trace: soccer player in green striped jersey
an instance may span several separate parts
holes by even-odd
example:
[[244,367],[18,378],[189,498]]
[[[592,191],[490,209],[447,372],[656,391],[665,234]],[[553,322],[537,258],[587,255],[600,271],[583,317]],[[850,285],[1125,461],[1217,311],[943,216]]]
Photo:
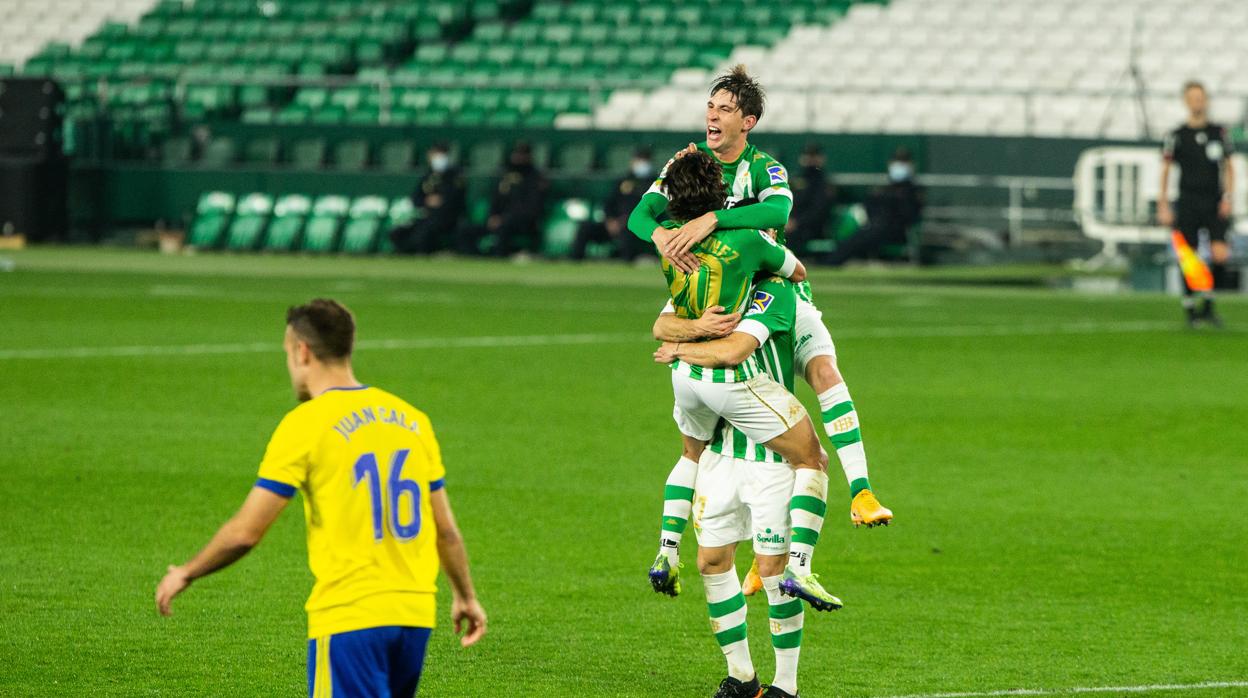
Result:
[[[708,589],[732,583],[720,577],[725,574],[735,578],[733,559],[737,540],[752,539],[757,563],[790,557],[790,567],[776,564],[765,565],[771,573],[760,581],[768,596],[772,642],[776,660],[776,675],[765,696],[797,696],[797,666],[802,636],[803,614],[800,598],[823,610],[840,608],[840,600],[824,591],[813,574],[801,579],[792,569],[797,558],[807,566],[825,514],[826,475],[817,466],[791,470],[781,457],[730,424],[722,423],[699,463],[694,488],[694,522],[699,538],[699,567],[703,569]],[[743,320],[728,337],[687,346],[686,357],[707,365],[736,365],[753,358],[771,378],[793,390],[796,294],[793,284],[776,276],[760,280]],[[656,361],[667,358],[666,353],[677,353],[675,341],[700,333],[695,321],[681,319],[667,311],[655,323],[655,336],[674,342],[656,354]],[[729,632],[722,629],[717,633],[732,668],[737,653],[736,665],[744,664],[748,650],[744,631]],[[712,617],[717,620],[716,605],[712,599]]]
[[[630,216],[629,229],[640,238],[653,241],[667,262],[684,270],[698,263],[686,251],[719,226],[747,226],[775,230],[780,243],[793,201],[786,170],[778,161],[749,143],[747,138],[762,116],[765,100],[763,90],[745,71],[742,65],[713,82],[708,103],[706,140],[677,155],[705,151],[725,165],[724,184],[728,194],[724,206],[674,229],[657,222],[667,205],[662,186],[667,167]],[[808,282],[798,284],[797,327],[795,353],[796,370],[817,393],[826,434],[838,457],[849,487],[851,523],[872,526],[890,523],[893,513],[879,503],[872,492],[857,413],[844,379],[837,366],[835,345],[815,306]],[[665,496],[663,546],[673,567],[679,565],[676,547],[691,504]],[[692,482],[698,464],[683,456],[670,473],[669,484]],[[716,327],[724,321],[713,313],[702,320],[706,327]],[[752,593],[751,582],[758,579],[752,573],[747,580],[746,594]],[[700,334],[699,339],[718,335]]]

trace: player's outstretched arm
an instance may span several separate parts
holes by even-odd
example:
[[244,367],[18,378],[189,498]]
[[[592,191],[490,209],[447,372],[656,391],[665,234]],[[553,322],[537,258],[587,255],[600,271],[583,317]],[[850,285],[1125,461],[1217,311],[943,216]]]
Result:
[[663,312],[656,320],[653,327],[653,334],[655,339],[666,342],[686,342],[727,336],[733,332],[741,318],[740,313],[725,313],[725,307],[716,305],[708,308],[699,319],[686,319],[677,317],[673,312]]
[[257,545],[288,503],[289,499],[262,487],[254,487],[238,512],[219,529],[207,545],[186,564],[178,566],[169,565],[166,575],[157,586],[155,598],[159,612],[166,616],[171,615],[171,601],[188,587],[192,581],[224,568],[240,559]]
[[664,243],[655,240],[664,256],[686,253],[717,229],[753,228],[762,230],[781,229],[787,224],[792,207],[792,201],[785,196],[771,196],[764,201],[749,205],[709,212],[677,229],[669,240]]
[[666,342],[657,349],[654,355],[655,362],[666,364],[678,359],[694,365],[710,368],[725,368],[734,367],[745,361],[760,345],[758,340],[751,334],[743,332],[734,332],[727,337],[710,341],[689,343]]
[[431,493],[430,498],[437,531],[437,547],[440,563],[452,586],[452,619],[456,633],[464,632],[460,645],[467,647],[477,642],[486,633],[487,621],[486,613],[477,599],[469,568],[467,553],[444,487]]

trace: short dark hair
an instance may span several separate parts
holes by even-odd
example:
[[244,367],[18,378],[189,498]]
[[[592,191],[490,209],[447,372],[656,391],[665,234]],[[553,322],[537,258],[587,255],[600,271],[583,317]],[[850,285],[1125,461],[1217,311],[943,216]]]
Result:
[[355,333],[355,322],[352,313],[343,305],[334,299],[318,298],[302,305],[293,306],[288,309],[286,319],[287,324],[308,346],[317,359],[323,362],[341,362],[350,358],[353,348]]
[[669,164],[664,180],[664,187],[669,198],[667,212],[672,219],[680,221],[692,220],[708,212],[721,208],[725,200],[722,167],[718,161],[701,151],[682,155]]
[[721,90],[725,91],[733,96],[743,116],[754,116],[760,120],[764,111],[766,99],[765,91],[759,83],[747,73],[745,64],[738,64],[729,72],[717,78],[711,86],[710,94],[712,95]]
[[1198,80],[1192,79],[1185,82],[1183,86],[1182,93],[1184,96],[1190,89],[1198,89],[1207,94],[1207,91],[1203,83]]

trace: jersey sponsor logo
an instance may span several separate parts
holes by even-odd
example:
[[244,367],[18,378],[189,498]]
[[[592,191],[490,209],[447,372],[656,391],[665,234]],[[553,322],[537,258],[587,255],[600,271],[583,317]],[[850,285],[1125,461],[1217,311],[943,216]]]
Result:
[[765,536],[763,533],[757,533],[755,537],[756,541],[762,543],[767,543],[782,544],[786,542],[785,536],[778,532],[773,533],[771,529],[767,528]]
[[759,290],[761,291],[756,291],[747,315],[759,314],[765,312],[774,299],[774,294]]
[[772,165],[768,166],[766,170],[769,176],[770,182],[772,184],[784,184],[787,180],[787,173],[784,167],[774,162]]
[[1225,152],[1221,141],[1211,141],[1206,146],[1206,155],[1209,160],[1215,162],[1219,162],[1225,158]]

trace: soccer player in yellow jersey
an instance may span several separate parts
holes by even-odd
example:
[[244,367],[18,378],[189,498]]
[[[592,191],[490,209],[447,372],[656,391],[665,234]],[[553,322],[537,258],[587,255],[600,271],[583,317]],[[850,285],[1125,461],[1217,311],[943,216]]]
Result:
[[440,451],[427,415],[398,397],[356,381],[350,363],[356,325],[350,312],[337,301],[320,299],[288,310],[284,346],[292,385],[301,404],[286,415],[273,434],[259,469],[259,478],[240,509],[187,564],[171,567],[155,591],[159,612],[169,616],[171,601],[194,581],[234,563],[256,545],[296,492],[303,493],[309,562],[316,581],[308,601],[308,688],[311,696],[411,697],[417,689],[430,633],[435,624],[436,579],[440,562],[449,579],[453,594],[451,616],[463,647],[476,643],[486,632],[486,615],[475,594],[465,550],[448,500]]

